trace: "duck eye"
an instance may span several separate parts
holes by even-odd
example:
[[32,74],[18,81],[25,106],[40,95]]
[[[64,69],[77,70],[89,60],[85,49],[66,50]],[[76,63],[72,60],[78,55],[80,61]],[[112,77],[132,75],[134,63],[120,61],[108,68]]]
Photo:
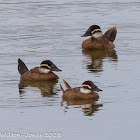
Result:
[[41,64],[40,66],[41,68],[45,68],[50,69],[51,67],[47,64]]
[[41,68],[47,68],[48,70],[48,67],[46,66],[41,66]]
[[46,66],[47,69],[50,69],[51,67],[48,63]]
[[96,29],[90,32],[93,34],[94,34],[98,32],[102,32],[101,31],[100,29]]
[[91,90],[91,87],[88,85],[82,85],[83,88]]

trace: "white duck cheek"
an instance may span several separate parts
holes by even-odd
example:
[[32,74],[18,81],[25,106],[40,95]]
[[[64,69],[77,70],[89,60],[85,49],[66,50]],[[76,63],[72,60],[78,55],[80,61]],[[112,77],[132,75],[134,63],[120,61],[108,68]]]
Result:
[[86,94],[91,93],[91,90],[83,88],[80,88],[80,92]]
[[50,70],[49,69],[39,68],[39,72],[42,73],[46,74],[50,72]]
[[92,37],[97,38],[97,39],[102,37],[103,34],[101,32],[97,32],[97,33],[92,34]]

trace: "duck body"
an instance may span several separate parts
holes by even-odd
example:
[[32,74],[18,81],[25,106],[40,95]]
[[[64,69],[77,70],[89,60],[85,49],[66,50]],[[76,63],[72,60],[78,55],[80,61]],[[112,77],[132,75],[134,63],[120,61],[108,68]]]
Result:
[[80,87],[75,87],[77,88],[70,89],[66,89],[63,94],[63,98],[66,99],[72,99],[76,100],[81,99],[79,100],[84,99],[96,99],[96,101],[99,97],[99,95],[95,92],[93,92],[85,94],[80,92]]
[[36,67],[32,69],[31,70],[26,72],[23,74],[22,74],[20,79],[23,80],[27,80],[38,81],[53,80],[60,78],[55,74],[52,72],[46,73],[48,74],[40,73],[39,71],[39,67]]
[[57,75],[52,72],[53,71],[61,71],[61,70],[57,68],[55,64],[53,64],[50,60],[46,60],[41,63],[40,66],[41,67],[36,67],[30,70],[28,70],[28,69],[24,62],[20,59],[18,59],[18,70],[20,74],[21,75],[20,80],[24,80],[37,81],[55,80],[59,78]]
[[100,41],[92,37],[89,38],[84,41],[83,40],[82,47],[84,49],[111,49],[115,48],[115,44],[114,46],[113,42],[109,41],[105,36],[103,36]]
[[60,87],[63,93],[62,97],[64,98],[62,99],[69,99],[80,100],[84,99],[82,100],[89,99],[93,99],[97,100],[99,97],[99,95],[94,91],[103,91],[97,87],[92,81],[86,81],[81,85],[83,86],[79,87],[71,88],[69,84],[63,79],[63,81],[67,89],[65,91],[61,85],[60,83]]
[[116,46],[113,43],[114,39],[115,40],[117,32],[117,28],[115,27],[110,28],[107,32],[104,33],[106,34],[102,34],[101,28],[97,25],[93,25],[88,28],[88,29],[82,37],[91,36],[91,37],[87,39],[84,42],[83,40],[82,47],[84,49],[112,49]]

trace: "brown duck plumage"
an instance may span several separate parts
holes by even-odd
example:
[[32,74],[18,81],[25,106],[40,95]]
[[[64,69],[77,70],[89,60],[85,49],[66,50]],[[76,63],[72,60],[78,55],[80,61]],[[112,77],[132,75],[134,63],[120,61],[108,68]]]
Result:
[[[99,95],[93,90],[92,92],[88,93],[84,94],[86,93],[81,93],[80,88],[81,87],[71,88],[67,82],[63,79],[63,81],[67,89],[65,91],[61,85],[60,83],[60,87],[63,93],[63,96],[61,96],[65,99],[76,99],[74,100],[79,99],[93,99],[97,100],[99,97]],[[97,91],[103,91],[101,90],[96,86],[94,84],[94,89]]]

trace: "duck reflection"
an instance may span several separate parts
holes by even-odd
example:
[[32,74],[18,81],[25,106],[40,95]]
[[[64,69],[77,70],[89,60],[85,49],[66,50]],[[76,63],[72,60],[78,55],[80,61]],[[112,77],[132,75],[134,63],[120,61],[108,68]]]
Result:
[[64,102],[66,102],[66,106],[65,107],[64,112],[67,112],[68,106],[79,105],[79,106],[82,110],[82,112],[83,112],[85,116],[90,116],[96,114],[94,113],[100,110],[98,109],[104,105],[102,104],[98,104],[97,101],[96,101],[93,99],[90,99],[86,100],[63,100],[62,104],[62,106]]
[[88,67],[89,71],[94,72],[98,72],[103,71],[103,59],[108,58],[110,58],[111,61],[118,61],[118,57],[116,51],[113,49],[109,50],[84,50],[81,52],[85,55],[90,57],[92,61],[90,64],[87,64],[87,69]]
[[25,92],[25,87],[36,87],[40,89],[41,93],[41,95],[44,97],[46,97],[57,94],[54,92],[54,88],[56,84],[57,82],[58,84],[58,80],[52,80],[50,81],[20,81],[19,86],[18,84],[19,89],[19,93],[22,94]]

